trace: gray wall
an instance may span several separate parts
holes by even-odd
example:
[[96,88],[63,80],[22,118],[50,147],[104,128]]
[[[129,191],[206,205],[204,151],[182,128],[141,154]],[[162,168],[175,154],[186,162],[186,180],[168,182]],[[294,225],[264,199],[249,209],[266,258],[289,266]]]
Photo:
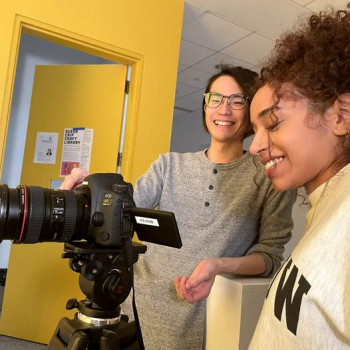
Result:
[[210,142],[210,137],[208,133],[204,131],[202,123],[202,119],[201,110],[196,111],[191,113],[176,117],[174,117],[173,121],[171,143],[171,151],[178,152],[195,152],[203,149],[209,146]]

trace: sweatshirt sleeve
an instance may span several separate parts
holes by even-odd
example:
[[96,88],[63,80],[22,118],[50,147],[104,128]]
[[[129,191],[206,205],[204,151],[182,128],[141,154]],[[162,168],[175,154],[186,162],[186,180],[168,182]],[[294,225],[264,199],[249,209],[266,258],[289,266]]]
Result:
[[262,209],[261,214],[259,233],[257,243],[248,250],[247,254],[258,254],[262,255],[266,262],[267,268],[265,272],[262,276],[268,276],[275,273],[279,268],[283,259],[284,245],[290,240],[293,228],[292,211],[296,196],[296,191],[294,190],[283,192],[275,192],[271,186],[266,196],[265,204]]
[[159,205],[163,187],[164,164],[165,156],[161,154],[158,159],[152,163],[148,170],[137,180],[134,191],[134,200],[137,207],[149,208],[152,209]]

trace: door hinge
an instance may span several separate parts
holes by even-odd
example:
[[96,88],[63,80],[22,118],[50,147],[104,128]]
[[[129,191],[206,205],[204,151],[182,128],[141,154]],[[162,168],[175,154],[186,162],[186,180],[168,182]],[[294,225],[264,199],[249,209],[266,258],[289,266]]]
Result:
[[125,94],[129,94],[130,81],[128,80],[126,80],[125,85]]
[[122,153],[119,152],[118,154],[117,161],[117,167],[120,167],[122,162]]

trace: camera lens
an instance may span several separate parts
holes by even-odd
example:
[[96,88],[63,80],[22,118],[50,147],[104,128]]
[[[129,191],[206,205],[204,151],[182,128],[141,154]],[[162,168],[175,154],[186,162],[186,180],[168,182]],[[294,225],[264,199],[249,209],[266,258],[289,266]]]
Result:
[[0,242],[5,239],[13,240],[16,243],[59,242],[68,242],[83,239],[88,229],[90,214],[90,208],[89,197],[83,194],[68,190],[53,190],[35,186],[27,186],[21,185],[14,189],[10,189],[6,184],[0,184]]

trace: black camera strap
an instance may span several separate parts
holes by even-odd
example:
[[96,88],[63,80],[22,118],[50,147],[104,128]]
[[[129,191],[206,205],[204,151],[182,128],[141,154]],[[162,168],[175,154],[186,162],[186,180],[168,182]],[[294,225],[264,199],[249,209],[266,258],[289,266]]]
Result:
[[136,329],[136,333],[139,344],[139,350],[145,350],[138,314],[136,306],[135,293],[134,281],[133,260],[132,236],[133,230],[130,218],[129,202],[123,202],[123,237],[125,240],[124,246],[129,268],[131,280],[132,298],[132,304],[133,310]]
[[137,338],[139,342],[140,350],[145,350],[143,340],[140,323],[136,306],[135,290],[134,281],[133,263],[132,258],[132,240],[128,239],[126,244],[125,245],[127,251],[126,251],[131,278],[132,300],[132,304],[133,310],[136,329]]

